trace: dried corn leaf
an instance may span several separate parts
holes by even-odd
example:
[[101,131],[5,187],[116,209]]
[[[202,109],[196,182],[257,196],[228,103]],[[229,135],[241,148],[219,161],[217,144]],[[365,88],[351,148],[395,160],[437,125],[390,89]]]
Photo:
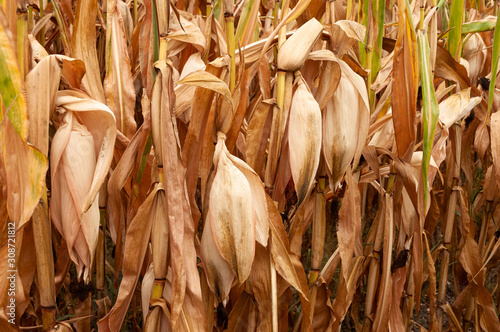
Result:
[[340,58],[357,42],[362,42],[365,40],[366,28],[365,26],[361,24],[354,21],[348,20],[339,20],[332,24],[330,31],[330,38],[333,48],[334,53]]
[[178,84],[192,85],[200,87],[214,91],[224,96],[233,109],[234,107],[232,97],[228,87],[226,83],[207,71],[199,70],[186,75],[183,79],[178,81]]
[[130,60],[128,54],[122,15],[121,15],[117,0],[109,0],[107,4],[106,59],[106,76],[104,82],[104,90],[106,97],[106,101],[116,118],[117,128],[126,136],[131,138],[136,130],[136,123],[134,118],[135,110],[135,91],[132,77]]
[[15,57],[6,33],[1,23],[0,25],[0,80],[2,84],[0,99],[0,134],[1,140],[0,171],[7,208],[10,220],[14,222],[17,230],[23,226],[31,216],[45,187],[45,177],[48,167],[47,158],[38,150],[26,142],[28,134],[27,119],[27,108],[24,95],[21,91],[21,80]]
[[393,116],[393,121],[398,152],[398,156],[402,159],[408,161],[412,155],[416,137],[416,103],[418,84],[417,53],[416,40],[415,36],[410,27],[409,19],[407,16],[405,1],[398,1],[398,38],[396,42],[393,69],[392,92],[392,99],[391,97]]
[[96,35],[95,22],[97,14],[97,0],[80,0],[77,4],[75,19],[71,41],[72,52],[71,56],[77,59],[81,59],[85,64],[86,70],[86,74],[83,78],[83,85],[90,94],[92,98],[100,102],[105,102],[104,90],[102,85],[96,46]]
[[139,209],[131,222],[130,222],[125,241],[125,252],[128,254],[124,256],[123,269],[123,277],[117,297],[116,302],[107,315],[97,323],[99,331],[119,331],[126,314],[135,289],[147,250],[151,233],[152,224],[154,219],[151,210],[154,204],[157,203],[158,197],[157,193],[164,190],[162,185],[157,183]]
[[392,257],[392,251],[394,236],[393,204],[393,197],[385,193],[385,201],[386,207],[383,221],[384,225],[383,257],[382,262],[382,271],[379,289],[380,296],[378,297],[377,308],[372,328],[376,331],[386,331],[388,328],[389,319],[391,315],[392,305],[392,290],[393,290],[391,273]]
[[287,235],[280,215],[272,199],[266,194],[269,217],[269,222],[271,234],[270,237],[271,255],[275,265],[276,271],[285,281],[298,291],[302,306],[302,311],[304,312],[303,327],[309,328],[311,323],[309,320],[310,304],[308,299],[309,289],[304,269],[299,259],[292,253]]
[[[337,235],[339,244],[340,254],[342,262],[342,271],[346,281],[349,277],[351,262],[355,253],[356,242],[361,234],[361,216],[360,203],[361,199],[359,189],[354,180],[350,169],[348,167],[346,174],[346,181],[347,187],[346,192],[342,201],[342,205],[339,212],[339,222]],[[358,248],[359,253],[361,248]]]

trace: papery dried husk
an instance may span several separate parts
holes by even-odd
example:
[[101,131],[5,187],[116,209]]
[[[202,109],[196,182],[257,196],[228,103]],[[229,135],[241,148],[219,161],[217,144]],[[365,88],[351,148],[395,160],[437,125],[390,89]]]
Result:
[[264,185],[257,173],[247,164],[242,160],[230,154],[226,147],[224,145],[224,151],[233,164],[235,166],[241,171],[249,183],[252,195],[251,196],[253,210],[253,214],[255,222],[255,238],[263,247],[267,246],[269,234],[269,225],[267,205],[265,195]]
[[214,156],[214,163],[216,167],[216,174],[210,191],[209,206],[209,219],[214,240],[221,255],[226,261],[242,284],[249,276],[255,253],[255,221],[253,217],[252,194],[250,185],[243,173],[232,163],[223,149],[224,139],[219,139]]
[[297,208],[302,203],[313,185],[320,158],[322,133],[321,132],[321,111],[317,102],[309,90],[304,80],[300,79],[298,86],[292,98],[288,131],[288,137],[290,148],[290,164],[292,176],[297,194]]
[[220,254],[215,243],[212,231],[210,227],[210,221],[208,218],[205,222],[200,248],[200,257],[205,271],[208,284],[212,292],[221,300],[227,299],[231,286],[235,276],[228,264]]
[[320,35],[323,29],[323,25],[315,19],[313,18],[303,25],[288,39],[283,43],[278,52],[278,68],[285,71],[295,71],[303,65],[312,47]]
[[339,186],[343,175],[349,164],[353,161],[357,163],[365,143],[369,127],[369,117],[370,113],[369,108],[368,95],[364,80],[357,74],[343,61],[339,60],[342,72],[342,76],[333,98],[328,103],[326,108],[323,113],[323,146],[326,164],[331,175],[330,187],[335,191]]
[[98,194],[110,167],[116,135],[116,126],[113,114],[105,105],[90,99],[84,94],[78,91],[59,91],[56,98],[57,114],[62,116],[59,127],[54,135],[50,156],[52,187],[51,192],[50,211],[54,224],[62,235],[67,244],[70,257],[77,266],[78,276],[89,282],[89,271],[92,265],[97,244],[100,219],[98,201]]
[[478,34],[474,33],[470,37],[464,45],[463,48],[463,58],[467,60],[469,64],[469,69],[468,71],[470,80],[472,83],[476,82],[483,68],[486,61],[487,52],[485,44],[483,40]]
[[100,218],[97,198],[88,210],[80,216],[83,203],[92,183],[97,160],[94,148],[94,138],[85,126],[81,124],[72,112],[68,112],[53,138],[51,153],[51,166],[52,192],[50,209],[53,223],[66,241],[71,259],[76,265],[79,278],[83,275],[85,281],[89,281],[89,270],[92,265],[97,244]]
[[467,116],[475,106],[477,106],[481,101],[480,97],[470,97],[471,88],[467,88],[447,98],[439,104],[439,120],[448,128],[452,126],[455,122]]

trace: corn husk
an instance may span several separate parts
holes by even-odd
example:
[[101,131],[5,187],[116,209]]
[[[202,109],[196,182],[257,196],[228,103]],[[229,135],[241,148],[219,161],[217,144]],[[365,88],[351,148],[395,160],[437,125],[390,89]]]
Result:
[[[79,277],[83,272],[84,279],[89,279],[88,271],[91,267],[97,243],[99,227],[99,211],[98,202],[94,201],[88,211],[79,218],[81,204],[90,188],[97,160],[94,148],[94,140],[88,129],[77,120],[73,112],[69,112],[65,117],[62,124],[56,133],[53,140],[51,161],[52,165],[58,165],[52,169],[53,191],[51,205],[51,213],[55,225],[67,243],[70,256],[77,266]],[[75,201],[79,206],[75,207]]]
[[[50,158],[51,166],[52,192],[50,210],[54,224],[63,237],[67,244],[70,257],[77,267],[78,276],[89,282],[89,270],[92,265],[98,239],[100,215],[99,216],[98,194],[111,163],[116,133],[116,126],[112,112],[104,105],[94,100],[83,98],[85,94],[65,91],[58,93],[56,101],[57,113],[63,117],[53,139]],[[71,96],[77,94],[79,97]]]
[[483,68],[486,61],[487,52],[485,43],[481,37],[477,34],[472,34],[464,45],[463,50],[463,57],[469,64],[469,69],[468,71],[471,82],[476,82]]
[[323,25],[315,19],[313,18],[303,25],[288,39],[285,42],[278,51],[278,68],[285,71],[296,71],[303,65],[314,44],[320,35],[323,29]]
[[323,113],[323,146],[326,164],[331,177],[330,185],[334,191],[339,187],[342,178],[348,166],[352,161],[356,164],[359,159],[368,134],[370,113],[369,108],[368,95],[364,80],[357,74],[343,61],[339,59],[342,75],[338,87],[333,97],[328,103],[326,109]]
[[471,99],[470,92],[471,88],[467,88],[447,98],[439,104],[439,120],[448,128],[452,126],[455,122],[467,116],[475,106],[477,106],[481,101],[481,97],[472,97]]
[[302,203],[312,187],[320,159],[322,133],[321,132],[321,111],[317,102],[309,90],[305,82],[301,77],[297,88],[292,98],[288,132],[288,138],[290,146],[290,164],[292,176],[297,194],[297,207]]
[[238,279],[242,283],[247,279],[250,273],[255,251],[255,221],[253,217],[252,194],[250,185],[242,172],[231,162],[223,148],[224,140],[219,139],[214,156],[214,163],[216,167],[216,174],[211,188],[209,202],[209,218],[215,243],[221,255],[227,262]]
[[231,286],[235,276],[228,264],[220,254],[214,240],[213,234],[210,228],[211,221],[208,218],[205,222],[200,249],[200,256],[205,271],[208,284],[212,292],[221,300],[225,300],[228,296]]

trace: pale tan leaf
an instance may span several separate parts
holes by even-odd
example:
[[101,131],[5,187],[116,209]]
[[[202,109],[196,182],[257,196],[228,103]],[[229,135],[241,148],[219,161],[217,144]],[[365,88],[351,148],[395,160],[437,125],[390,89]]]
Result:
[[192,85],[209,89],[223,95],[234,109],[231,93],[226,83],[222,81],[222,80],[206,71],[199,70],[186,75],[183,79],[178,81],[178,84]]

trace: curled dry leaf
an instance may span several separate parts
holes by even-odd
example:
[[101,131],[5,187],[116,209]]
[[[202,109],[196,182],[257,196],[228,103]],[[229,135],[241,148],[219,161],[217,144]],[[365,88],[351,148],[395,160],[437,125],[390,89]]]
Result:
[[321,132],[321,111],[317,102],[309,90],[305,81],[301,78],[299,81],[298,86],[292,98],[288,131],[288,138],[290,146],[290,164],[292,176],[297,194],[297,207],[299,207],[306,197],[313,185],[320,158],[322,133]]
[[[177,117],[184,113],[184,119],[187,124],[190,120],[191,113],[190,111],[190,107],[193,100],[196,87],[195,85],[184,85],[183,84],[175,86],[176,102],[174,111],[174,115]],[[200,70],[205,71],[206,66],[201,58],[201,54],[198,52],[191,55],[184,66],[179,78],[180,81],[186,76],[191,73]]]
[[[170,15],[170,22],[168,38],[169,39],[168,56],[171,57],[177,54],[190,44],[202,53],[206,45],[206,38],[199,26],[194,21],[191,14],[183,11],[179,11],[180,15],[180,24],[176,15]],[[183,16],[190,17],[189,20]]]
[[346,20],[340,20],[332,24],[330,31],[330,38],[333,48],[334,53],[340,58],[357,42],[362,42],[365,40],[366,28],[365,26],[361,24],[354,21]]
[[342,75],[338,87],[332,99],[329,101],[323,114],[323,148],[326,164],[330,173],[330,185],[334,191],[339,187],[341,179],[351,161],[357,162],[360,156],[368,134],[369,124],[369,106],[368,95],[363,78],[357,74],[343,61],[339,59]]
[[97,196],[111,162],[116,131],[114,117],[110,110],[104,105],[94,100],[71,96],[69,92],[59,92],[56,101],[58,112],[63,117],[60,125],[52,141],[51,158],[51,164],[52,194],[50,210],[54,224],[66,241],[71,258],[77,266],[78,276],[83,276],[85,281],[89,281],[89,270],[92,264],[97,243],[100,217]]

